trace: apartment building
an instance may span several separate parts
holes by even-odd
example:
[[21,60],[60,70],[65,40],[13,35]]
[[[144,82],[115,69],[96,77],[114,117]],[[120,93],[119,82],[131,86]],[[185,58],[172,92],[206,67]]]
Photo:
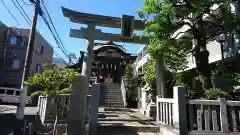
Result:
[[143,45],[139,50],[137,53],[137,58],[135,62],[134,63],[135,67],[134,65],[135,69],[134,70],[135,72],[135,74],[136,76],[142,74],[144,70],[144,68],[146,64],[150,57],[150,56],[147,52],[147,45]]
[[[230,37],[226,37],[226,41],[222,44],[224,44],[223,51],[223,56],[225,59],[230,58],[236,55],[236,54],[240,54],[240,43],[238,39]],[[216,40],[216,36],[215,39],[210,40],[207,45],[207,49],[209,52],[209,63],[214,63],[219,61],[222,60],[222,55],[221,44]],[[147,53],[146,51],[147,45],[145,45],[138,51],[137,56],[138,56],[136,61],[135,62],[135,75],[139,75],[143,72],[144,68],[145,63],[146,64],[150,57]],[[189,54],[185,57],[187,57],[188,64],[187,67],[184,71],[180,71],[178,72],[182,72],[190,70],[196,68],[195,58],[191,55],[193,54]],[[233,41],[234,39],[234,43]]]
[[[24,64],[26,54],[26,50],[28,39],[29,33],[29,29],[13,28],[8,27],[5,25],[0,25],[0,64],[1,62],[0,68],[0,72],[1,76],[0,81],[0,86],[10,87],[14,87],[18,88],[20,87],[22,75]],[[30,67],[28,75],[32,75],[43,70],[43,64],[48,63],[48,64],[52,64],[53,49],[49,43],[43,38],[39,32],[36,32],[35,42],[34,46],[34,50],[31,61],[31,67]]]

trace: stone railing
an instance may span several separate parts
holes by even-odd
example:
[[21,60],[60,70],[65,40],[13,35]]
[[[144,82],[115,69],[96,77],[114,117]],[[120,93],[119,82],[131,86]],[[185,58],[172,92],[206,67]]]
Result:
[[[85,135],[88,131],[92,133],[97,132],[96,129],[97,122],[98,116],[98,112],[100,92],[100,84],[94,83],[92,85],[90,89],[89,88],[89,84],[87,80],[87,77],[85,76],[78,75],[74,81],[73,82],[71,89],[72,89],[70,94],[65,95],[47,96],[39,96],[38,105],[38,113],[43,124],[44,123],[52,123],[55,121],[57,113],[58,111],[58,122],[62,124],[67,124],[69,134],[70,133],[77,133]],[[90,91],[91,95],[88,95],[88,91]]]
[[49,96],[39,96],[38,103],[38,112],[42,122],[43,124],[46,121],[54,121],[56,117],[57,111],[58,113],[59,120],[66,120],[68,110],[69,106],[69,101],[70,95],[68,94],[65,95],[61,94],[63,95]]
[[173,135],[196,135],[200,134],[209,135],[240,135],[240,101],[228,101],[224,98],[220,98],[217,100],[187,100],[185,97],[185,91],[183,87],[179,86],[174,87],[174,97],[171,99],[157,97],[157,118],[156,118],[160,125],[160,132],[164,134]]

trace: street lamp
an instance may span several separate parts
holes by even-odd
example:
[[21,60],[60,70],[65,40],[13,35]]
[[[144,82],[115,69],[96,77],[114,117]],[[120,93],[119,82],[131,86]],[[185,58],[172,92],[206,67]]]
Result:
[[224,59],[225,61],[224,54],[224,47],[226,44],[225,40],[226,42],[226,38],[224,34],[219,34],[221,35],[217,36],[216,41],[220,43],[221,49],[221,51],[222,63],[224,67]]

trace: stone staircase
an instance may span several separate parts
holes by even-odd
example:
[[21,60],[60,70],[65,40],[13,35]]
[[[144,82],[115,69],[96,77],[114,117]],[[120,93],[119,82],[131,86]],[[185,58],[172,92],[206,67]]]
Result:
[[101,84],[100,100],[99,102],[101,107],[107,107],[105,106],[112,107],[124,107],[124,103],[122,95],[122,93],[121,89],[120,84],[116,84],[118,83],[114,84]]
[[98,127],[97,131],[97,135],[160,135],[160,127],[155,120],[146,117],[139,112],[139,110],[135,109],[129,109],[125,108],[121,109],[117,108],[100,108],[99,110]]

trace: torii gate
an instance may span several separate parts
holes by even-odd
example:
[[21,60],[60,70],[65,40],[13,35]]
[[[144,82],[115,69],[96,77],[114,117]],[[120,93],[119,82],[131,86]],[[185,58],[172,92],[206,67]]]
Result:
[[[145,28],[144,23],[140,20],[134,20],[134,17],[128,16],[123,15],[122,18],[112,17],[100,15],[97,15],[85,13],[75,11],[62,7],[62,12],[65,17],[68,17],[71,22],[76,23],[82,24],[86,24],[89,26],[86,28],[81,28],[80,30],[74,29],[70,29],[70,37],[77,38],[81,38],[86,39],[86,50],[87,54],[85,54],[82,69],[82,75],[85,75],[89,78],[91,74],[92,60],[93,56],[93,52],[94,40],[106,40],[106,41],[110,40],[116,42],[134,43],[137,44],[148,44],[148,41],[139,37],[140,36],[132,36],[134,30],[142,30]],[[128,36],[121,36],[125,34],[121,34],[103,33],[100,29],[96,29],[96,26],[101,26],[114,28],[124,28],[123,24],[122,23],[124,19],[125,18],[126,18],[131,21],[130,31],[129,29],[128,32],[132,33]],[[157,77],[157,94],[159,95],[163,95],[164,91],[163,70],[163,61],[160,57],[157,61],[157,73],[156,71]],[[130,28],[125,28],[128,29]],[[123,33],[123,29],[122,30]]]

